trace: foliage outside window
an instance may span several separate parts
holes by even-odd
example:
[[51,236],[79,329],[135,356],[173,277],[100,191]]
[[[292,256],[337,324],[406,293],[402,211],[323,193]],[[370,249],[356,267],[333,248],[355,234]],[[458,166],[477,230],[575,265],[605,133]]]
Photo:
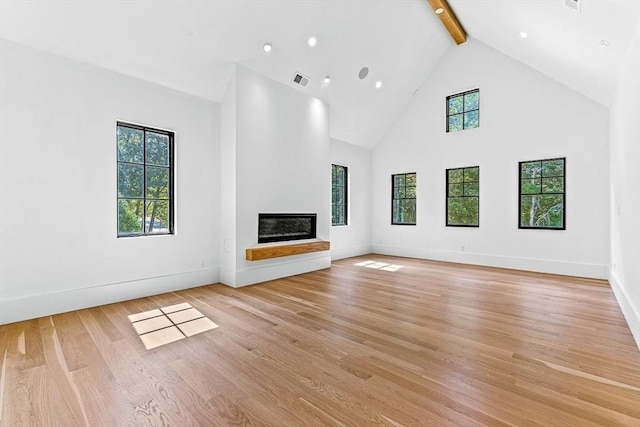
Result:
[[446,226],[456,226],[479,227],[479,166],[473,167],[451,169],[447,169],[446,173],[447,185],[446,192],[447,196],[446,215]]
[[397,225],[416,225],[416,173],[400,174],[392,175],[392,224]]
[[447,118],[447,132],[459,131],[466,129],[479,127],[479,89],[472,90],[449,96],[446,98]]
[[347,225],[347,191],[348,169],[347,167],[333,164],[332,167],[332,225],[336,226],[339,225]]
[[173,156],[174,134],[170,132],[119,122],[117,128],[118,209],[118,237],[165,234],[173,234]]
[[519,162],[520,195],[519,214],[519,228],[552,229],[565,230],[565,157],[545,160]]

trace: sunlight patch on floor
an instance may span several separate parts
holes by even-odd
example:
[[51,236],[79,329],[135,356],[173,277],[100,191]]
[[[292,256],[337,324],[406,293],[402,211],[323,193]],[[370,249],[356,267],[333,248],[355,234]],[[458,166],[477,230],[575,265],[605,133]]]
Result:
[[181,303],[170,306],[130,315],[128,317],[139,336],[145,347],[148,350],[180,340],[218,327],[218,325],[214,323],[188,303]]
[[391,264],[370,260],[366,261],[360,262],[354,265],[359,266],[386,271],[394,272],[404,267],[400,265]]

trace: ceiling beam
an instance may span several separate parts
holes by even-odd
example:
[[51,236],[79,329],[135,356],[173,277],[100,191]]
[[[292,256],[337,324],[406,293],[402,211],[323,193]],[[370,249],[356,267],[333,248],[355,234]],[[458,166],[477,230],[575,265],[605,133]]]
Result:
[[466,32],[456,17],[453,11],[446,0],[428,0],[428,1],[432,8],[452,37],[458,46],[459,45],[465,42],[467,37]]

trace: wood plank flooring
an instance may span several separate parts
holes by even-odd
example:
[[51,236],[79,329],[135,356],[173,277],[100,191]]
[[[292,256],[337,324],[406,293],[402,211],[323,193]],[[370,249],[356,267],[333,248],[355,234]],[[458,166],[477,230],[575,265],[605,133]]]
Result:
[[[375,255],[336,261],[329,269],[234,290],[219,284],[0,326],[0,426],[392,426],[640,426],[640,355],[607,282]],[[186,301],[220,327],[147,351],[126,316]],[[394,272],[355,265],[367,259],[402,266]]]

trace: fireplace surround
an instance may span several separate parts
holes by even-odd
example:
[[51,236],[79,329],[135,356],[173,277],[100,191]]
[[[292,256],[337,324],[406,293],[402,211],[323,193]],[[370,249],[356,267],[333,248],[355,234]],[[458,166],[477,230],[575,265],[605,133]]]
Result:
[[308,239],[312,239],[316,238],[316,234],[317,214],[313,213],[259,213],[258,224],[258,243],[280,242],[285,241]]

